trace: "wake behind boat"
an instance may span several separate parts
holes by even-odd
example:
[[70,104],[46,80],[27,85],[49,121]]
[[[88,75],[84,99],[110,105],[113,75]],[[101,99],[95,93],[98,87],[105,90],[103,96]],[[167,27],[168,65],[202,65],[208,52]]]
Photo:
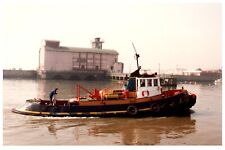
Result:
[[[184,89],[169,90],[163,91],[160,84],[160,79],[156,73],[151,75],[147,74],[139,74],[141,68],[138,63],[138,58],[139,56],[136,52],[137,64],[137,70],[130,74],[130,76],[124,89],[100,89],[102,90],[95,89],[92,93],[80,85],[76,85],[77,94],[75,98],[69,99],[55,100],[54,106],[50,104],[50,100],[44,99],[33,99],[27,100],[24,106],[20,108],[13,108],[12,112],[26,115],[43,116],[133,116],[140,116],[161,114],[165,114],[185,112],[191,108],[196,102],[196,95],[191,93]],[[86,91],[88,95],[87,97],[82,97],[80,94],[80,90]]]

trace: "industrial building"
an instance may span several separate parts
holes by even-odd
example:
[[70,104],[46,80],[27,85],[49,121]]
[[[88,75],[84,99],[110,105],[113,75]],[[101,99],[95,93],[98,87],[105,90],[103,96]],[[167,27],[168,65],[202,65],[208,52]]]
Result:
[[80,80],[84,79],[104,79],[110,77],[112,73],[123,73],[123,63],[118,62],[118,57],[119,53],[115,50],[109,49],[102,49],[103,40],[102,42],[99,38],[95,38],[92,43],[92,48],[68,47],[60,46],[60,41],[44,40],[41,47],[39,51],[39,60],[38,77],[44,79],[76,79]]

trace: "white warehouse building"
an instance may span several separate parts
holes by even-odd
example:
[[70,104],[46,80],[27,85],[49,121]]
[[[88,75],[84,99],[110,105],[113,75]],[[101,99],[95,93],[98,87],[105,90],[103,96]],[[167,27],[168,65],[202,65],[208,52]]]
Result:
[[68,47],[60,46],[60,41],[44,40],[42,45],[39,51],[39,62],[38,77],[45,79],[101,79],[109,77],[111,73],[123,73],[123,63],[118,62],[118,53],[116,50],[106,49],[102,49],[102,45],[103,41],[99,40],[101,39],[96,37],[92,43],[92,48]]

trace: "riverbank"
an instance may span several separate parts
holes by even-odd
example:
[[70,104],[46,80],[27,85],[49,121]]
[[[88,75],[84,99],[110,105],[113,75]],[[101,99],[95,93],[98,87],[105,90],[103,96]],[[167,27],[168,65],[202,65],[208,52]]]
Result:
[[[88,71],[76,70],[72,72],[48,72],[47,75],[49,76],[43,79],[52,79],[71,80],[100,80],[104,79],[108,80],[112,79],[113,80],[125,80],[128,78],[129,74],[121,73],[115,73],[107,74],[106,72],[102,71],[103,72],[97,71]],[[222,76],[222,72],[221,74],[214,75],[200,76],[194,76],[176,75],[166,74],[160,75],[162,79],[172,79],[173,77],[174,82],[194,81],[197,82],[213,82],[217,79]],[[16,79],[35,79],[39,78],[38,73],[38,71],[34,70],[10,70],[4,69],[3,72],[3,79],[9,79],[7,78]]]

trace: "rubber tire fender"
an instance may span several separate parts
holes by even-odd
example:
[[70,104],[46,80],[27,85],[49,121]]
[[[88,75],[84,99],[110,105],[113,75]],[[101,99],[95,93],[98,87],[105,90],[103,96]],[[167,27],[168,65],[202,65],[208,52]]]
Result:
[[137,115],[138,111],[137,107],[133,105],[129,105],[131,106],[128,106],[127,111],[128,114],[133,116],[136,115]]
[[160,104],[154,103],[150,106],[152,111],[155,112],[159,112],[161,109],[159,105]]

